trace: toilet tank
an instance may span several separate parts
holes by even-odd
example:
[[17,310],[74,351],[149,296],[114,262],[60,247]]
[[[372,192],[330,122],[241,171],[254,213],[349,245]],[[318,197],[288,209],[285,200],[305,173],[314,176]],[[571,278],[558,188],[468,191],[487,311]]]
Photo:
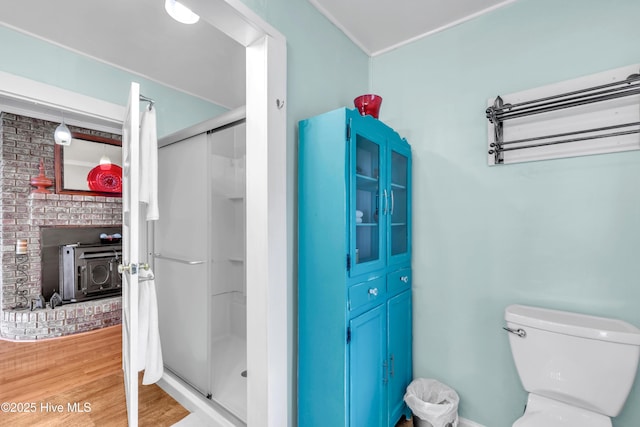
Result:
[[622,409],[635,379],[640,353],[640,329],[624,321],[581,314],[521,305],[509,305],[504,312],[508,329],[525,331],[526,336],[522,337],[514,333],[509,333],[509,340],[515,364],[524,388],[529,392],[612,417],[617,416]]

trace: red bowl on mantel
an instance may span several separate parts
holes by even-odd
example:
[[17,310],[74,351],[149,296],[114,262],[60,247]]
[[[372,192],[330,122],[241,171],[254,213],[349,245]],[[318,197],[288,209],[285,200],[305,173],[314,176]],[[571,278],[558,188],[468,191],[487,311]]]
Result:
[[358,97],[354,99],[354,104],[356,108],[362,116],[369,115],[377,119],[378,119],[380,107],[382,101],[382,97],[374,94],[365,94]]

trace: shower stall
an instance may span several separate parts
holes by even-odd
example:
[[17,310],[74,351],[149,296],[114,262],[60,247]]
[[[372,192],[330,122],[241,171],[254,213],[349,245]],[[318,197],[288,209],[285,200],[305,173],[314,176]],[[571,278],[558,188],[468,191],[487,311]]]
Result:
[[156,222],[151,243],[153,266],[156,276],[159,316],[159,325],[165,368],[238,421],[247,422],[247,344],[245,254],[246,236],[245,225],[246,139],[244,119],[233,118],[231,122],[218,123],[214,129],[201,130],[201,126],[187,131],[187,137],[171,136],[162,140],[158,151],[159,199],[160,219]]

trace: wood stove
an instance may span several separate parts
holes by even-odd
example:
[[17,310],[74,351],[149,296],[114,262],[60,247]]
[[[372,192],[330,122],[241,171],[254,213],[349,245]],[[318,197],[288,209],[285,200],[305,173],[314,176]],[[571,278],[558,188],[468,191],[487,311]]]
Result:
[[122,254],[122,245],[88,244],[69,244],[60,246],[59,268],[60,276],[60,294],[64,302],[77,302],[109,296],[121,295],[122,285],[121,276],[118,272],[118,267]]

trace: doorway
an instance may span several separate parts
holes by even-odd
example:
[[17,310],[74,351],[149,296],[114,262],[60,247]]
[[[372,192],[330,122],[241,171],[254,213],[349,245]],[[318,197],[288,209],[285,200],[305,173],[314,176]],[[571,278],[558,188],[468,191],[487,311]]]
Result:
[[[247,370],[251,373],[248,379],[248,424],[252,426],[275,426],[288,425],[291,412],[291,374],[287,361],[291,359],[288,315],[290,303],[290,289],[287,228],[286,94],[286,39],[239,0],[191,0],[183,2],[201,16],[203,20],[220,29],[246,48],[247,130],[247,150],[246,167],[253,172],[247,178],[247,234],[251,240],[246,253],[247,311],[251,313],[247,320]],[[26,101],[33,108],[42,108],[47,112],[55,111],[93,118],[109,125],[118,125],[124,116],[124,108],[70,91],[6,74],[0,76],[0,95],[11,100]]]

